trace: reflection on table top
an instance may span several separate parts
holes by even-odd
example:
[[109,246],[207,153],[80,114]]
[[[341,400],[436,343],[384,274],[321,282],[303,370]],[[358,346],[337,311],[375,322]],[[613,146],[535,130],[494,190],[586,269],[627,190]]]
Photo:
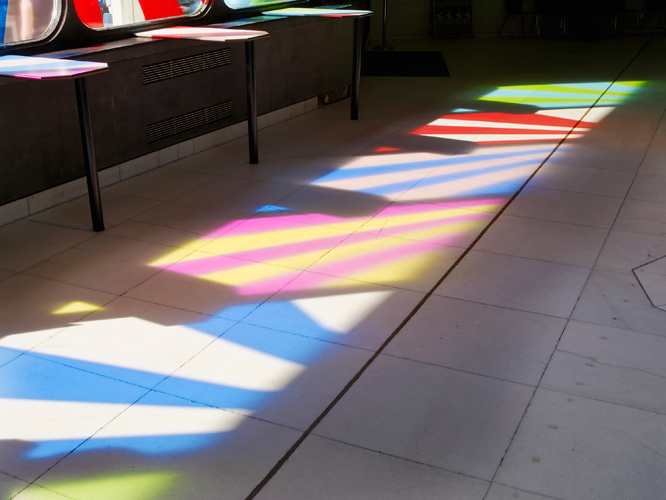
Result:
[[289,16],[306,16],[329,17],[360,17],[372,15],[373,11],[362,10],[340,9],[310,8],[287,8],[263,12],[264,15]]
[[134,34],[141,37],[162,38],[187,39],[205,41],[222,42],[245,41],[263,37],[269,36],[269,33],[265,31],[253,30],[229,29],[213,27],[172,27],[160,29],[138,32]]
[[103,72],[108,70],[108,66],[106,63],[39,57],[12,55],[0,56],[0,75],[9,76],[19,78],[42,80],[45,79],[69,79]]

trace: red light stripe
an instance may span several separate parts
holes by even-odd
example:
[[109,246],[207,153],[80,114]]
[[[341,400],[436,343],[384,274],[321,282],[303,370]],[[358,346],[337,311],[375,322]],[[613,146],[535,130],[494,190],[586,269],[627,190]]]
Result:
[[177,0],[138,0],[141,8],[146,20],[152,20],[156,19],[183,16],[184,13]]
[[527,129],[501,128],[473,127],[467,127],[463,126],[459,127],[428,125],[414,131],[413,134],[420,135],[444,135],[461,134],[470,135],[475,134],[480,135],[487,134],[498,135],[503,134],[507,135],[511,134],[522,135],[555,135],[560,134],[563,136],[569,132],[567,131],[533,130]]
[[98,0],[74,0],[74,6],[79,19],[87,26],[93,28],[99,28],[103,27],[103,21],[101,9]]
[[[517,114],[495,113],[471,113],[469,114],[463,114],[447,115],[440,118],[445,119],[461,121],[483,121],[497,123],[534,125],[552,126],[567,127],[572,128],[579,120],[532,114]],[[581,121],[581,125],[591,125]]]

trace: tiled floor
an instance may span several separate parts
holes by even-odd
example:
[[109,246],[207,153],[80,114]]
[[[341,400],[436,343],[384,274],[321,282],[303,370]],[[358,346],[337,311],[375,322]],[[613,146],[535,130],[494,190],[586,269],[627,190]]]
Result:
[[104,189],[106,232],[90,232],[86,197],[0,227],[0,500],[314,499],[657,500],[666,497],[666,206],[666,44],[663,35],[585,42],[557,39],[480,38],[460,41],[419,41],[419,47],[443,49],[452,78],[363,78],[360,121],[348,121],[349,101],[340,102],[261,131],[261,164],[247,165],[243,138]]

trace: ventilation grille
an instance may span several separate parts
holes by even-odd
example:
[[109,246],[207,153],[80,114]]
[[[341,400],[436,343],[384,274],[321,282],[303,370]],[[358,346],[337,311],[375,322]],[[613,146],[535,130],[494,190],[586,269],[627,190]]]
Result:
[[146,85],[213,68],[231,64],[231,52],[229,48],[224,48],[218,50],[166,61],[149,65],[142,66],[142,80],[144,85]]
[[147,142],[149,143],[158,140],[220,120],[232,116],[233,112],[233,101],[227,101],[221,103],[177,116],[158,122],[147,125]]

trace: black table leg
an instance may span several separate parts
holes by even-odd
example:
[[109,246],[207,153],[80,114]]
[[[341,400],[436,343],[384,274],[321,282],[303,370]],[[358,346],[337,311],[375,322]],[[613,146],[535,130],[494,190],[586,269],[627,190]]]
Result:
[[83,154],[91,213],[92,223],[94,231],[104,231],[104,225],[100,189],[96,164],[88,98],[85,80],[85,77],[75,79],[77,104],[81,134]]
[[248,125],[249,148],[250,164],[258,164],[258,132],[257,117],[256,94],[256,80],[255,69],[254,46],[254,42],[250,40],[245,42],[246,62],[246,75],[247,97]]
[[357,16],[354,20],[354,42],[353,67],[351,93],[352,104],[351,105],[351,120],[358,120],[359,100],[360,90],[359,92],[359,87],[361,72],[362,40],[362,18]]

